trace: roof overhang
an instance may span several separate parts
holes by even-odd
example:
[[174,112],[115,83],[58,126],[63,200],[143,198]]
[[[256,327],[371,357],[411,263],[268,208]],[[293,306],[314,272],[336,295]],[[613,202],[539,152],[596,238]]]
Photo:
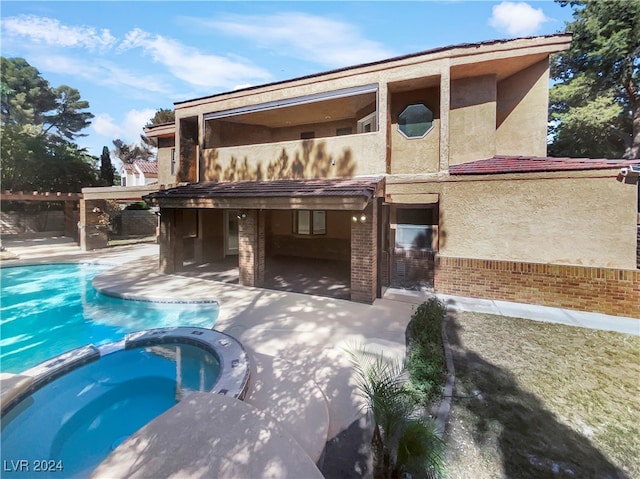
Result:
[[279,209],[342,210],[364,210],[373,199],[384,195],[384,176],[372,177],[339,178],[329,179],[294,179],[263,181],[222,182],[218,183],[210,182],[194,183],[156,192],[145,196],[145,200],[162,208],[210,208],[233,209]]

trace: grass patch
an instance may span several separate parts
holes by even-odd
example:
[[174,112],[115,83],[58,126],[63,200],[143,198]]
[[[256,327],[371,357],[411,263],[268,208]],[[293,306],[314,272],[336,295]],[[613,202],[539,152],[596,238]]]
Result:
[[640,359],[640,337],[534,321],[475,313],[458,313],[446,324],[456,369],[456,394],[465,397],[454,401],[447,434],[450,477],[510,477],[527,478],[550,477],[640,477],[640,404],[639,395]]

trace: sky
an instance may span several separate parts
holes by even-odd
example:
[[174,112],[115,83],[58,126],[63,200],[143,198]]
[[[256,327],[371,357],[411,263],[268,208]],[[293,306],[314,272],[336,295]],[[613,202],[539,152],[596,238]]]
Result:
[[112,141],[117,138],[129,143],[138,142],[142,129],[159,108],[173,109],[173,103],[233,90],[456,44],[548,34],[564,31],[565,23],[572,20],[571,9],[550,1],[359,1],[355,2],[297,1],[281,2],[211,1],[43,1],[39,2],[3,0],[0,6],[0,46],[2,57],[23,57],[53,87],[67,85],[78,90],[95,118],[76,142],[94,156],[100,156],[103,146],[113,149]]

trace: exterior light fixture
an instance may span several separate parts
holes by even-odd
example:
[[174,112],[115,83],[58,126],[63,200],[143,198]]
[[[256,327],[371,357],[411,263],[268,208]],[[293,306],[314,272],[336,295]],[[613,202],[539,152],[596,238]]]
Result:
[[247,216],[248,215],[244,212],[241,213],[237,215],[237,219],[245,219]]
[[359,217],[356,215],[352,216],[352,221],[355,223],[359,222],[364,223],[366,220],[367,219],[365,214],[363,214]]
[[364,223],[366,221],[366,217],[365,214],[362,214],[360,217],[360,222]]

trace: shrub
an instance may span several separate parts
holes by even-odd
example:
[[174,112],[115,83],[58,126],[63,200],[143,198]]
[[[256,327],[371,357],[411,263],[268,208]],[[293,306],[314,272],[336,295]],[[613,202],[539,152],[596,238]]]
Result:
[[444,459],[444,442],[437,434],[434,422],[427,418],[422,418],[417,415],[411,392],[407,389],[408,383],[403,362],[385,360],[382,354],[373,354],[364,349],[348,350],[356,376],[358,390],[365,400],[367,408],[373,418],[373,434],[371,443],[374,462],[373,479],[387,479],[400,477],[403,472],[417,478],[432,478],[443,477]]
[[129,205],[124,209],[129,210],[149,210],[150,208],[148,204],[144,201],[139,201]]
[[436,298],[432,298],[418,306],[409,323],[406,334],[408,350],[407,368],[410,378],[410,388],[420,402],[427,403],[441,393],[444,382],[445,374],[445,362],[442,335],[443,320],[446,313],[446,307]]

